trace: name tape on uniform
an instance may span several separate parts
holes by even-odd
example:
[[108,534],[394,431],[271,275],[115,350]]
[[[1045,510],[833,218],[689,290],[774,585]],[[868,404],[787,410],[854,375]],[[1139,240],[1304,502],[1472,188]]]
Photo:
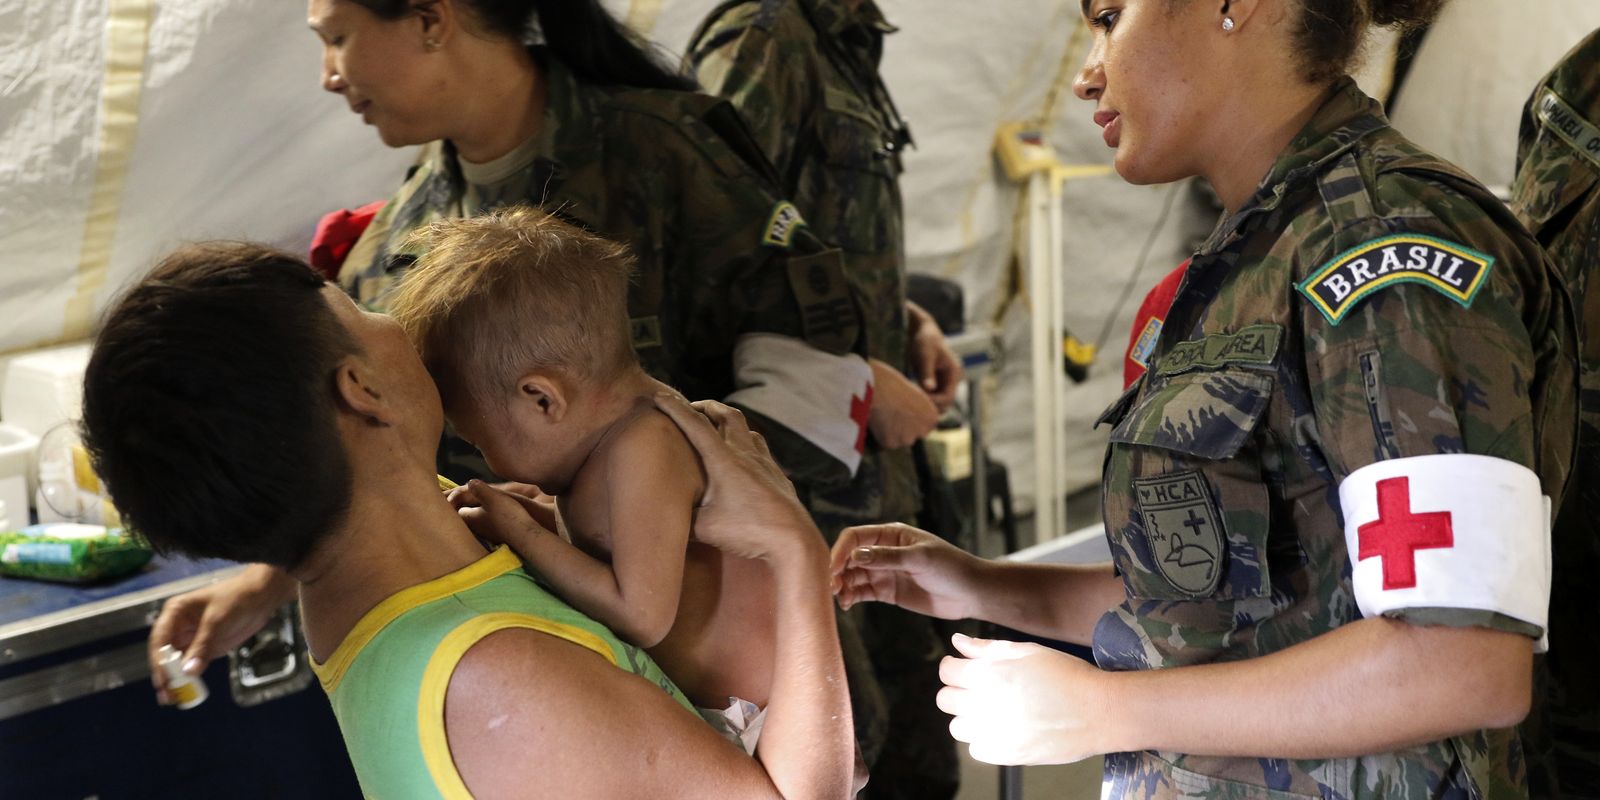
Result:
[[1296,288],[1335,326],[1361,299],[1383,288],[1404,283],[1417,283],[1431,287],[1468,309],[1484,284],[1495,259],[1491,256],[1443,239],[1417,234],[1399,234],[1371,240],[1341,254],[1315,272]]
[[790,246],[797,230],[806,224],[799,210],[789,201],[780,201],[774,207],[769,219],[763,239],[764,244],[786,248]]
[[1198,340],[1191,340],[1177,343],[1160,361],[1155,373],[1161,376],[1176,374],[1199,368],[1214,368],[1230,365],[1271,365],[1277,355],[1283,331],[1281,326],[1270,324],[1259,324],[1245,327],[1234,333],[1215,333]]
[[1578,152],[1596,165],[1600,167],[1600,129],[1576,111],[1551,89],[1546,88],[1538,100],[1536,114],[1543,123]]

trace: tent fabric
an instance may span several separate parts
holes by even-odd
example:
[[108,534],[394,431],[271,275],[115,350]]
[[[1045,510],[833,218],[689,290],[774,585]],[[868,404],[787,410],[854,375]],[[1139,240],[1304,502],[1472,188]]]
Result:
[[[184,240],[218,237],[259,239],[303,254],[322,215],[388,196],[415,156],[409,149],[386,149],[338,97],[319,90],[320,44],[305,27],[303,3],[242,0],[9,0],[0,7],[0,195],[0,355],[82,334],[66,325],[74,296],[87,298],[90,317],[164,252]],[[1039,120],[1061,159],[1068,164],[1110,164],[1087,105],[1070,94],[1085,44],[1078,5],[1067,0],[1007,0],[1002,4],[943,0],[878,0],[899,31],[887,40],[883,73],[917,139],[903,181],[909,267],[958,281],[966,292],[969,328],[994,323],[1004,332],[1005,361],[990,385],[988,436],[994,455],[1009,465],[1019,508],[1031,507],[1032,431],[1026,290],[1011,267],[1020,191],[1001,176],[990,150],[996,129],[1006,121]],[[1394,114],[1402,129],[1493,183],[1508,180],[1519,106],[1539,74],[1584,33],[1600,25],[1600,4],[1589,0],[1545,0],[1535,9],[1498,0],[1454,0],[1419,53]],[[1067,407],[1068,455],[1062,492],[1097,482],[1105,433],[1092,430],[1092,419],[1120,392],[1122,336],[1132,322],[1134,306],[1105,319],[1126,289],[1141,245],[1152,236],[1147,268],[1130,289],[1135,300],[1187,254],[1214,222],[1214,212],[1185,192],[1161,231],[1153,230],[1167,188],[1130,186],[1113,176],[1072,181],[1064,185],[1063,257],[1068,328],[1082,338],[1113,330],[1086,384],[1069,385],[1058,375]],[[125,34],[113,24],[131,8],[146,10],[135,119],[120,129],[104,113],[108,54]],[[607,0],[610,9],[675,55],[714,0]],[[109,197],[103,165],[126,159],[104,229],[104,281],[86,288],[79,275],[94,196]],[[1381,97],[1392,38],[1379,37],[1363,85]],[[102,151],[106,130],[125,133],[112,142],[121,152]],[[1475,90],[1460,92],[1465,74]]]

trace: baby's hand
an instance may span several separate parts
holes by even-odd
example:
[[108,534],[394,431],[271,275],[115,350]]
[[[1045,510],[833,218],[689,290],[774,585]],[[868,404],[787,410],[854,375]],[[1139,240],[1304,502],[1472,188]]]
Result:
[[553,507],[520,492],[515,492],[489,485],[479,480],[472,480],[466,485],[451,491],[447,498],[478,538],[492,544],[505,544],[520,552],[525,549],[533,538],[542,535],[556,535],[542,520],[548,519],[552,525],[554,521]]

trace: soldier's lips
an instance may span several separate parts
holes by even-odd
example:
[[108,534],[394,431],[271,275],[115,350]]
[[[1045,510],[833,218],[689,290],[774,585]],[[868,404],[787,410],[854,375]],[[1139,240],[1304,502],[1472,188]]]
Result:
[[1120,114],[1116,112],[1101,111],[1094,114],[1094,122],[1102,128],[1102,136],[1107,146],[1113,148],[1117,147],[1120,139]]

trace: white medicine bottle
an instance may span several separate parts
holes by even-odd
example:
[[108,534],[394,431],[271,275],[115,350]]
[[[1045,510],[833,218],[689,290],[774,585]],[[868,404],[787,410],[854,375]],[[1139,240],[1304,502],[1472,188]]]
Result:
[[158,651],[159,665],[167,679],[167,691],[173,699],[177,707],[182,710],[193,708],[206,700],[209,694],[207,686],[199,676],[189,675],[182,670],[182,653],[170,645],[163,645]]

